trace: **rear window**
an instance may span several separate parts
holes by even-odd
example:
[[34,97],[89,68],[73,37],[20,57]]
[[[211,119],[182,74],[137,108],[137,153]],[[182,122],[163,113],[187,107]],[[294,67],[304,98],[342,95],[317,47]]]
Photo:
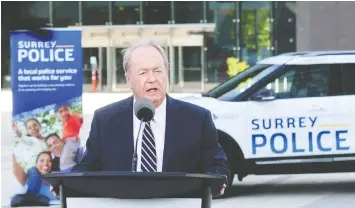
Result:
[[355,95],[355,64],[343,64],[342,71],[342,82],[343,94],[348,95]]

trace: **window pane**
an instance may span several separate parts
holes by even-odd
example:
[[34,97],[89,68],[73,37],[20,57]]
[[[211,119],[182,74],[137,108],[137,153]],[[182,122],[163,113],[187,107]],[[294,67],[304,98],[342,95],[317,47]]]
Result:
[[82,14],[83,20],[82,24],[85,25],[104,25],[109,22],[109,2],[105,1],[83,1],[82,4]]
[[343,93],[347,95],[355,95],[355,86],[354,82],[355,78],[355,64],[344,64],[343,67],[343,71],[342,69],[343,75],[343,81],[342,79],[343,87]]
[[182,58],[183,62],[184,74],[184,81],[188,82],[189,81],[201,81],[201,47],[183,47],[182,50],[183,50],[182,54],[183,54]]
[[216,31],[218,31],[217,36],[215,39],[215,44],[227,47],[231,47],[231,50],[235,44],[236,40],[236,25],[235,18],[236,20],[235,13],[236,15],[235,8],[235,3],[233,2],[223,3],[211,1],[212,2],[206,2],[207,4],[207,15],[208,23],[215,23],[216,25]]
[[136,23],[140,21],[140,10],[139,12],[140,6],[140,2],[136,1],[117,1],[113,2],[112,14],[112,18],[113,24],[117,25],[134,24],[138,24]]
[[176,24],[189,23],[201,23],[203,19],[203,2],[192,2],[194,1],[189,2],[183,1],[185,2],[180,1],[176,1],[177,2],[174,2],[174,10],[175,18],[174,16],[175,22]]
[[257,12],[257,20],[258,18],[257,25],[257,36],[258,46],[257,51],[258,55],[257,60],[261,60],[272,55],[270,48],[271,48],[271,39],[270,35],[271,31],[270,32],[271,27],[270,18],[270,2],[266,2],[269,3],[264,6],[266,7],[259,8]]
[[[279,67],[278,65],[270,65],[258,64],[249,68],[233,77],[222,84],[213,89],[211,93],[216,94],[217,96],[221,95],[220,100],[232,100],[238,96],[241,93],[248,89],[254,83],[256,83],[263,79],[270,73]],[[220,94],[225,93],[224,96]]]
[[[208,38],[207,43],[207,55],[208,65],[207,74],[209,82],[221,82],[235,75],[227,71],[231,68],[228,60],[236,57],[236,19],[235,2],[221,2],[212,1],[206,2],[207,8],[207,17],[208,23],[215,23],[216,27],[215,31],[217,32],[215,36]],[[239,64],[239,59],[235,61]]]
[[144,24],[168,24],[171,19],[171,2],[150,2],[152,1],[146,2],[147,1],[143,2],[143,12],[144,16],[143,20]]
[[[330,65],[313,65],[309,66],[292,66],[292,70],[275,79],[266,86],[266,88],[274,90],[276,94],[278,99],[289,98],[315,97],[330,96],[334,93],[331,91],[331,85],[333,85],[331,82]],[[334,73],[331,74],[334,75]]]
[[242,26],[242,48],[243,60],[247,60],[249,65],[254,65],[257,61],[267,57],[271,55],[270,48],[271,44],[270,39],[270,16],[271,2],[242,2]]
[[292,84],[294,83],[295,77],[295,72],[296,71],[292,70],[279,77],[272,82],[267,85],[266,88],[269,89],[273,89],[275,92],[278,99],[290,98],[292,97],[291,92]]
[[296,16],[297,6],[295,1],[292,2],[278,1],[273,3],[277,5],[274,12],[275,19],[274,22],[275,26],[274,35],[276,42],[275,49],[277,54],[288,52],[292,52],[296,51]]
[[76,1],[53,1],[53,26],[56,27],[63,27],[72,26],[77,25],[75,24],[79,22],[78,2]]
[[29,20],[34,21],[43,25],[44,26],[49,23],[49,2],[47,1],[33,1],[34,2],[30,1],[26,2],[16,2],[22,4],[21,7],[21,11],[13,11],[14,13],[19,12],[19,14],[22,18],[24,20]]
[[[84,84],[91,84],[92,80],[92,76],[91,78],[92,72],[92,67],[90,63],[90,58],[91,56],[95,56],[97,59],[98,64],[100,62],[99,57],[100,59],[99,53],[99,49],[97,48],[84,48],[82,49],[83,51],[83,78]],[[102,49],[102,67],[101,65],[102,71],[102,76],[101,74],[102,80],[102,84],[105,85],[107,84],[107,80],[106,53],[106,49],[104,46]]]

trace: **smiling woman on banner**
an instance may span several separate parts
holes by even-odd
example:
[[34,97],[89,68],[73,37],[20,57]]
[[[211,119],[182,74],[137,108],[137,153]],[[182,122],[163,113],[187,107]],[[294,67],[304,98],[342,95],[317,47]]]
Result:
[[29,170],[28,173],[28,177],[26,183],[27,188],[27,192],[33,193],[34,194],[38,194],[46,197],[50,200],[57,200],[58,198],[53,195],[50,191],[50,185],[43,180],[42,181],[41,175],[43,174],[47,174],[52,172],[52,160],[51,153],[49,152],[41,152],[37,157],[36,161],[36,165]]
[[11,197],[11,207],[26,206],[48,206],[51,204],[56,204],[59,202],[59,198],[54,195],[50,190],[50,186],[47,182],[43,180],[41,176],[52,172],[52,160],[51,153],[46,151],[39,153],[36,159],[36,164],[28,170],[28,174],[25,185],[26,191],[25,193],[16,194]]

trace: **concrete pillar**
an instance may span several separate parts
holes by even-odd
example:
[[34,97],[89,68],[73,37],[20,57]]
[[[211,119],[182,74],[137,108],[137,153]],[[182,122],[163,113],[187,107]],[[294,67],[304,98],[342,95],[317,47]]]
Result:
[[102,47],[99,47],[98,50],[98,63],[99,61],[98,65],[99,69],[98,67],[98,77],[99,87],[98,85],[99,90],[101,90],[102,92],[103,88],[102,79],[102,75],[103,59],[103,52]]
[[113,71],[112,60],[112,47],[107,47],[106,52],[106,56],[107,60],[106,58],[107,74],[106,73],[107,80],[107,84],[105,92],[106,91],[112,91],[112,75]]
[[116,56],[116,47],[112,47],[112,88],[110,88],[114,90],[116,89],[117,79],[117,75],[116,77],[117,71]]
[[179,69],[178,67],[179,77],[179,86],[182,87],[184,86],[184,75],[183,60],[183,51],[181,46],[179,46],[178,49],[178,65]]
[[206,68],[205,61],[205,52],[207,51],[207,47],[205,45],[205,41],[204,39],[206,38],[203,38],[203,43],[201,49],[201,92],[204,92],[205,90],[205,66]]
[[172,45],[171,41],[169,41],[169,54],[170,70],[170,74],[169,72],[170,78],[170,91],[172,91],[174,87],[175,75],[175,69],[174,52],[174,47]]

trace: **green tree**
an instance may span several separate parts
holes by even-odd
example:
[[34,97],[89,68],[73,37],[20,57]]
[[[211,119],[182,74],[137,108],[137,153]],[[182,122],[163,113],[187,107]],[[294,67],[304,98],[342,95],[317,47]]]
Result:
[[[257,28],[258,36],[257,34],[258,48],[265,47],[270,47],[270,21],[268,21],[268,20],[270,16],[270,12],[269,8],[262,8],[257,10],[253,9],[247,10],[243,10],[242,15],[242,29],[244,45],[247,49],[256,49],[255,32],[255,28]],[[256,14],[258,19],[256,26]]]

